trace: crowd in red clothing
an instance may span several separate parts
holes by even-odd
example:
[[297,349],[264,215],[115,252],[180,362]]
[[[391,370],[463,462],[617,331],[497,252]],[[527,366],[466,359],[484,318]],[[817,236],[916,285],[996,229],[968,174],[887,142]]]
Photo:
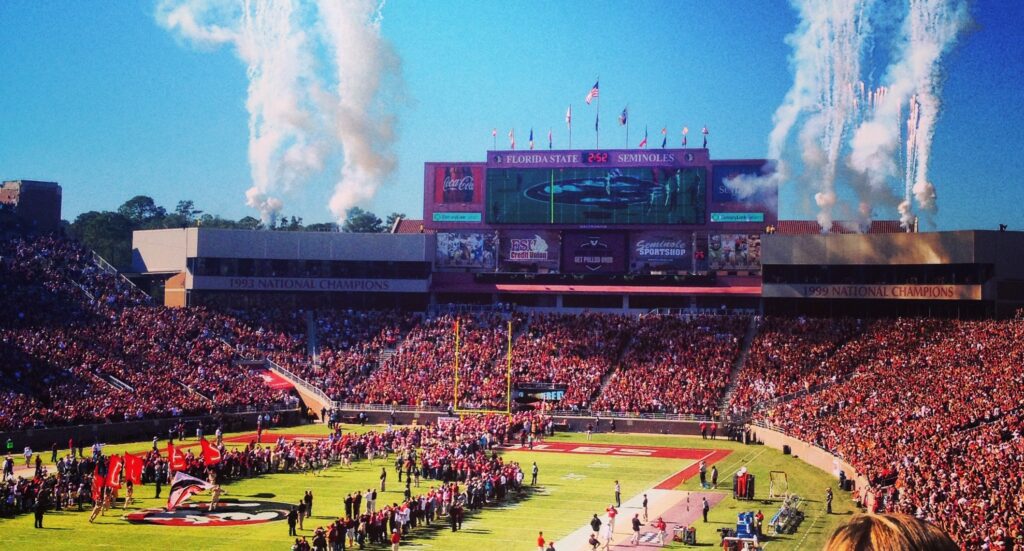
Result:
[[[353,394],[370,403],[434,406],[453,406],[455,385],[456,317],[442,315],[419,324],[406,335],[394,354],[354,388]],[[499,358],[504,358],[508,339],[507,318],[499,313],[459,318],[459,408],[481,408],[492,407],[500,400],[502,407],[507,394],[507,370],[495,365]],[[521,322],[517,318],[512,321],[514,332]]]
[[514,380],[518,382],[537,382],[567,385],[566,393],[556,406],[560,409],[571,410],[588,410],[591,402],[599,388],[603,377],[612,369],[627,343],[633,318],[623,316],[587,313],[578,315],[552,314],[537,314],[531,317],[527,331],[515,341],[512,356],[512,371]]
[[146,305],[149,301],[140,291],[116,275],[110,275],[96,267],[85,250],[69,240],[52,237],[17,239],[0,244],[0,283],[4,296],[4,311],[0,321],[0,429],[19,429],[39,425],[115,421],[149,416],[200,413],[241,406],[265,407],[286,399],[283,393],[269,389],[257,374],[232,365],[233,349],[222,340],[241,325],[233,318],[201,308],[173,309]]
[[981,548],[986,541],[994,545],[1002,538],[1024,537],[1024,476],[1017,466],[1024,455],[1021,414],[1024,401],[1024,321],[902,320],[888,323],[885,342],[869,342],[860,346],[860,363],[853,376],[760,413],[758,417],[785,432],[829,450],[844,458],[869,480],[881,510],[906,512],[939,523],[967,549]]
[[710,414],[716,408],[724,393],[732,366],[738,355],[743,335],[749,323],[749,318],[729,316],[662,317],[651,316],[632,321],[630,329],[632,340],[618,370],[613,373],[608,383],[594,404],[594,411],[611,411],[635,413],[681,413]]
[[[837,370],[829,368],[828,362],[836,363],[833,357],[834,351],[865,330],[860,320],[844,319],[823,319],[767,317],[761,323],[751,346],[730,401],[730,408],[735,413],[744,412],[759,404],[818,385],[839,374]],[[884,322],[878,327],[885,328]]]

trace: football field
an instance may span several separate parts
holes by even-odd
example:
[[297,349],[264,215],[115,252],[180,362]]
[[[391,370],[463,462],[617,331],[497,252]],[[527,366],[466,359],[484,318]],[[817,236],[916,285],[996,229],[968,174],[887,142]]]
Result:
[[[671,525],[694,524],[700,546],[718,546],[717,528],[735,527],[737,512],[762,510],[767,522],[779,507],[779,500],[767,501],[769,470],[787,471],[791,491],[807,499],[802,509],[807,517],[794,534],[770,539],[766,549],[820,549],[831,530],[854,512],[848,493],[840,492],[830,476],[769,448],[689,437],[596,433],[589,442],[583,434],[560,434],[531,450],[510,449],[502,452],[507,461],[518,461],[529,474],[532,462],[539,464],[539,483],[518,500],[467,515],[461,531],[453,534],[446,524],[415,528],[401,548],[465,551],[509,549],[535,550],[538,530],[556,541],[558,551],[588,549],[589,521],[596,512],[600,517],[614,500],[614,481],[620,481],[623,507],[617,520],[613,548],[635,548],[625,544],[630,535],[629,519],[637,512],[644,493],[648,494],[651,520],[660,515]],[[212,525],[204,515],[184,516],[179,525],[160,525],[147,522],[129,522],[120,508],[88,524],[88,512],[55,512],[45,515],[44,530],[34,529],[32,514],[0,520],[0,549],[259,549],[290,549],[287,524],[282,520],[254,523]],[[225,485],[227,500],[236,500],[234,509],[248,512],[238,518],[259,517],[251,512],[296,504],[306,490],[314,491],[313,519],[307,519],[298,534],[312,538],[314,528],[326,525],[344,511],[342,500],[348,493],[377,486],[381,467],[388,468],[388,490],[378,498],[378,504],[401,502],[404,485],[400,486],[391,461],[356,461],[351,468],[331,467],[321,474],[291,473],[262,476]],[[757,477],[757,501],[736,501],[731,497],[732,475],[744,465]],[[154,499],[152,485],[136,487],[137,505],[127,511],[134,517],[143,517],[142,510],[165,507],[167,486],[161,500]],[[714,461],[720,472],[718,489],[701,490],[696,474],[698,460]],[[651,526],[644,526],[642,549],[686,549],[681,543],[655,544]],[[312,425],[278,430],[289,435],[324,435],[325,426]],[[106,447],[105,453],[140,452],[151,448],[150,442]],[[824,491],[830,485],[836,493],[833,515],[824,515]],[[707,524],[700,519],[701,497],[707,497],[712,506]],[[433,482],[423,479],[419,491],[427,491]],[[192,502],[208,501],[207,495],[198,495]]]

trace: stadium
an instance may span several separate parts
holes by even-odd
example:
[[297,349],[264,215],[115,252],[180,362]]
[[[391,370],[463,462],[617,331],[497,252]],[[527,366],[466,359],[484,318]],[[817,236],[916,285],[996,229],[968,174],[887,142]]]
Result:
[[619,551],[719,548],[731,551],[1009,551],[1024,549],[1024,248],[1014,159],[1023,143],[1021,112],[1000,92],[1022,80],[1017,6],[949,1],[789,0],[790,11],[757,1],[698,7],[683,3],[524,4],[291,0],[153,0],[146,6],[111,4],[101,18],[81,4],[7,3],[0,10],[12,48],[2,48],[0,172],[0,258],[0,546],[4,549],[182,549]]
[[[79,243],[51,232],[55,210],[34,206],[26,216],[39,222],[9,231],[3,249],[3,352],[6,380],[0,437],[10,455],[4,514],[14,527],[44,499],[57,511],[46,518],[102,542],[108,529],[124,530],[123,538],[171,532],[177,526],[244,525],[220,528],[199,547],[231,546],[220,530],[271,540],[284,532],[261,525],[285,519],[307,489],[334,506],[347,492],[384,485],[374,470],[396,468],[420,485],[378,493],[395,504],[360,524],[309,516],[300,535],[357,530],[366,542],[383,542],[388,531],[375,523],[397,526],[416,545],[471,549],[496,537],[514,546],[513,526],[527,522],[560,544],[559,548],[586,548],[592,512],[609,522],[607,500],[627,514],[644,510],[644,545],[693,541],[813,548],[843,520],[822,512],[828,487],[832,511],[904,512],[933,519],[967,547],[996,534],[1020,535],[1019,476],[988,469],[1020,454],[1020,260],[999,251],[1021,250],[1024,233],[903,231],[898,222],[876,222],[858,234],[839,222],[828,234],[813,222],[778,220],[774,197],[740,202],[720,183],[740,171],[759,175],[771,164],[757,160],[712,160],[708,149],[487,152],[487,162],[427,162],[424,170],[424,220],[397,219],[390,232],[377,234],[167,228],[134,232],[131,270],[121,274]],[[228,495],[223,514],[198,496],[183,514],[149,496],[150,487],[169,472],[188,473],[203,496],[214,481]],[[458,494],[434,485],[462,484],[469,526],[489,525],[482,535],[415,527],[426,522],[427,501],[454,520]],[[84,512],[107,496],[125,500],[122,479],[135,479],[135,505],[83,527]],[[994,488],[957,481],[996,475]],[[630,534],[619,527],[607,537],[625,546]],[[524,482],[535,462],[542,473],[536,486]],[[57,200],[60,195],[28,196],[21,204]],[[709,523],[700,520],[702,502],[709,503]],[[134,474],[125,466],[129,456],[140,463]],[[945,522],[973,514],[973,523]]]

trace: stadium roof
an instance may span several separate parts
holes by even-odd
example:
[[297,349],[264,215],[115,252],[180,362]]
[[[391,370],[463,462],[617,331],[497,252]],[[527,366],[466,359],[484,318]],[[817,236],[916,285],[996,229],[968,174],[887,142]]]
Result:
[[431,229],[426,229],[424,226],[424,220],[416,220],[401,218],[392,229],[392,233],[401,234],[430,233],[435,233],[435,230]]
[[[873,220],[865,232],[860,222],[844,221],[833,221],[829,234],[856,234],[860,233],[877,234],[906,233],[899,220]],[[779,220],[776,229],[776,233],[787,235],[818,234],[824,233],[820,224],[814,220]]]

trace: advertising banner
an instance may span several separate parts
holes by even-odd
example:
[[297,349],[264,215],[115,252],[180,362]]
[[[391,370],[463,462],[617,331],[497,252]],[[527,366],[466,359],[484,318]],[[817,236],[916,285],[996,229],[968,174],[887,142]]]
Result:
[[810,298],[833,299],[884,299],[907,300],[981,300],[981,285],[963,285],[941,284],[921,285],[917,284],[899,285],[836,284],[763,284],[763,296],[767,298]]
[[550,272],[557,271],[559,267],[560,251],[560,239],[557,231],[545,230],[530,231],[524,230],[510,230],[501,232],[500,238],[501,262],[501,271],[521,271],[525,268],[535,266],[539,271]]
[[252,277],[193,276],[192,281],[192,290],[257,291],[323,292],[426,292],[428,288],[428,280],[422,279],[324,278]]
[[637,273],[648,273],[652,271],[683,271],[688,272],[692,270],[692,234],[685,232],[653,231],[633,232],[630,241],[630,272]]
[[496,263],[496,234],[492,232],[439,232],[436,236],[436,243],[435,266],[439,268],[474,268],[482,270],[494,270]]
[[433,165],[433,195],[435,203],[441,205],[477,205],[477,211],[483,200],[483,167],[478,164],[454,164],[450,165]]
[[712,203],[739,203],[747,201],[756,201],[758,197],[740,197],[735,188],[729,185],[729,181],[739,178],[752,178],[767,174],[770,167],[760,163],[753,164],[749,163],[740,164],[724,163],[714,163],[712,171]]
[[709,236],[708,252],[710,270],[761,270],[761,238],[759,234],[713,234]]
[[625,234],[620,233],[593,232],[579,233],[568,233],[563,234],[562,249],[562,259],[563,273],[625,273],[627,257]]

